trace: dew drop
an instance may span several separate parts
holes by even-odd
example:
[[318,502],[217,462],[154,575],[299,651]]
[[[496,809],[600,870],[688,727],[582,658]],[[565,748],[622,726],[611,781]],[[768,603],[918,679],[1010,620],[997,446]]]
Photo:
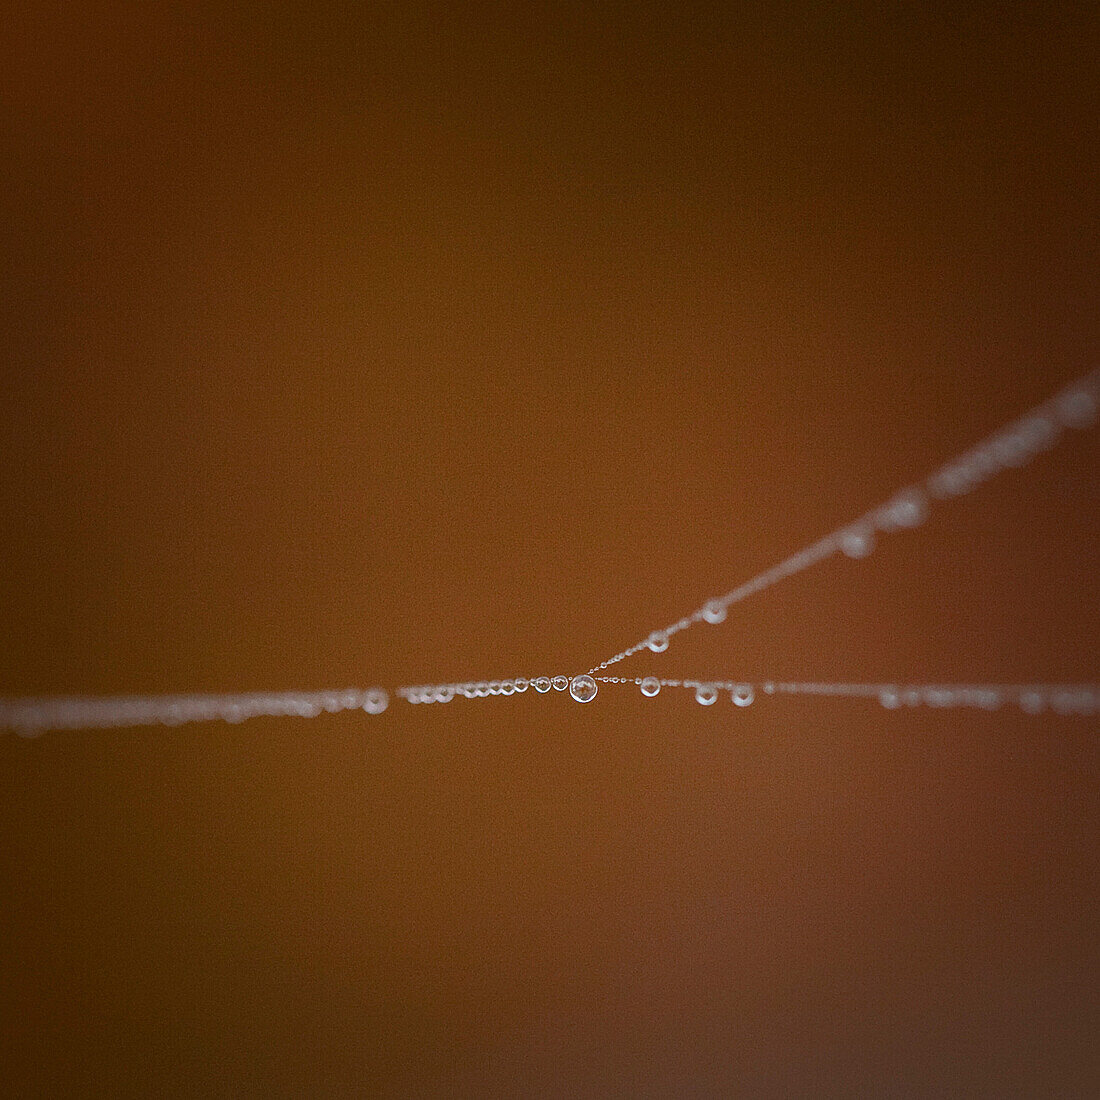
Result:
[[389,697],[386,691],[379,689],[373,689],[368,691],[365,695],[362,709],[370,714],[379,714],[383,712],[387,709],[389,702]]
[[490,686],[489,682],[481,681],[476,684],[475,688],[475,692],[478,697],[487,697],[490,693]]
[[1032,456],[1030,441],[1021,431],[1008,431],[998,436],[989,444],[993,454],[1002,465],[1010,467],[1019,467],[1025,465]]
[[731,692],[731,699],[736,706],[745,707],[751,705],[755,698],[753,686],[745,684],[738,684]]
[[851,558],[858,559],[868,556],[874,550],[874,536],[870,527],[862,526],[849,529],[841,533],[839,540],[842,551]]
[[967,467],[961,464],[956,464],[945,468],[936,475],[930,487],[936,495],[944,497],[955,497],[965,494],[972,486],[971,475]]
[[574,677],[570,683],[570,693],[575,702],[586,703],[592,701],[598,692],[597,682],[589,675],[585,674]]
[[454,696],[454,688],[448,685],[445,685],[438,688],[436,694],[437,700],[443,704],[452,700]]
[[718,699],[718,690],[716,686],[712,684],[699,684],[696,689],[695,697],[697,702],[702,705],[707,706],[712,705]]
[[1060,395],[1057,401],[1058,410],[1064,423],[1071,428],[1082,429],[1092,426],[1096,419],[1097,411],[1095,398],[1088,390],[1081,388],[1067,391]]
[[889,525],[896,527],[911,528],[919,525],[927,518],[928,508],[925,498],[914,490],[900,495],[887,506],[886,515]]
[[1053,446],[1059,433],[1059,429],[1049,416],[1042,414],[1026,417],[1016,425],[1016,434],[1027,443],[1029,450],[1034,451],[1048,450]]
[[658,653],[667,650],[669,642],[667,635],[661,631],[655,631],[649,637],[646,642],[647,647],[652,651]]
[[641,680],[640,689],[643,695],[648,697],[652,697],[658,694],[660,690],[660,683],[658,679],[654,677],[646,677]]
[[1052,695],[1052,705],[1056,712],[1060,714],[1068,714],[1072,712],[1073,708],[1073,696],[1071,692],[1065,691],[1058,691]]
[[509,680],[505,680],[501,682],[499,693],[506,696],[512,695],[515,691],[515,686],[513,681]]
[[549,678],[543,676],[537,678],[532,681],[534,687],[539,693],[544,693],[550,690],[551,686],[551,682]]
[[1030,714],[1038,714],[1043,710],[1045,703],[1042,693],[1035,691],[1028,691],[1022,693],[1019,700],[1019,705],[1024,712]]
[[567,677],[560,675],[554,677],[551,682],[554,689],[558,691],[563,691],[567,689],[569,685],[569,681]]
[[895,688],[885,688],[879,692],[879,700],[882,706],[888,709],[896,709],[900,704],[900,698],[898,692]]
[[708,623],[717,624],[723,622],[727,616],[727,606],[718,600],[712,600],[705,605],[702,613],[704,618]]
[[514,687],[516,692],[521,693],[525,692],[529,685],[528,679],[521,677],[514,680]]

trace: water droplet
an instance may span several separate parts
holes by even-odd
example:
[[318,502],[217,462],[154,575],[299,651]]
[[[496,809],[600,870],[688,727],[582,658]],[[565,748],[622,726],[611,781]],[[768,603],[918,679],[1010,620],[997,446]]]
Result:
[[1071,428],[1082,429],[1090,427],[1095,423],[1097,412],[1095,397],[1085,388],[1067,390],[1057,398],[1058,410],[1064,423]]
[[708,623],[717,624],[723,622],[727,616],[727,608],[725,604],[717,600],[712,600],[705,605],[702,613],[704,618]]
[[898,692],[895,688],[885,688],[879,692],[879,700],[882,706],[888,709],[896,709],[900,704],[900,698]]
[[716,686],[712,684],[699,684],[696,689],[695,697],[697,702],[702,705],[707,706],[711,705],[718,699],[718,690]]
[[509,696],[514,693],[515,689],[514,684],[511,680],[503,680],[500,685],[499,693],[506,696]]
[[436,696],[439,702],[445,703],[451,701],[454,696],[454,689],[449,685],[445,685],[437,688]]
[[919,525],[927,518],[928,512],[927,500],[915,489],[900,495],[887,505],[882,518],[886,522],[882,525],[887,528],[894,527],[911,528]]
[[554,677],[551,682],[554,689],[558,691],[563,691],[567,689],[569,685],[569,681],[567,677],[560,675]]
[[529,685],[528,679],[521,677],[514,680],[514,687],[516,692],[522,693],[526,691]]
[[585,674],[574,677],[570,684],[570,693],[575,702],[586,703],[592,701],[596,696],[598,689],[597,682],[589,675]]
[[851,558],[858,559],[868,556],[873,550],[875,542],[873,532],[869,526],[852,527],[841,533],[839,540],[842,551]]
[[740,707],[745,707],[751,705],[755,697],[752,685],[742,684],[738,684],[731,692],[731,698],[734,704]]
[[646,677],[641,680],[640,689],[643,695],[648,697],[652,697],[658,694],[660,690],[660,683],[658,679],[654,677]]
[[387,692],[381,689],[373,689],[366,692],[363,704],[363,710],[371,714],[379,714],[383,712],[387,709],[389,702],[389,697]]
[[649,637],[646,642],[647,647],[652,651],[658,653],[667,650],[669,642],[667,635],[661,631],[655,631]]
[[930,488],[935,495],[943,497],[955,497],[965,493],[973,486],[970,471],[965,465],[957,464],[946,467],[935,476],[930,484]]
[[487,697],[490,693],[490,686],[489,682],[481,681],[476,684],[475,688],[475,692],[478,697]]
[[1053,694],[1052,699],[1052,705],[1056,712],[1060,714],[1068,714],[1072,712],[1073,708],[1073,696],[1072,692],[1066,691],[1058,691]]
[[1026,691],[1021,694],[1019,701],[1019,705],[1024,712],[1030,714],[1035,714],[1039,713],[1044,709],[1045,701],[1041,692],[1035,691]]
[[534,687],[539,693],[544,693],[550,690],[551,686],[551,682],[549,678],[543,676],[537,678],[532,681]]
[[498,695],[501,691],[501,682],[498,680],[490,681],[488,686],[490,695]]
[[1016,433],[1020,439],[1025,441],[1030,451],[1049,450],[1055,443],[1060,430],[1048,415],[1027,416],[1016,425]]
[[1019,467],[1025,465],[1032,456],[1032,451],[1030,441],[1022,432],[1014,431],[1008,431],[998,436],[990,442],[990,449],[994,456],[1002,465],[1010,467]]

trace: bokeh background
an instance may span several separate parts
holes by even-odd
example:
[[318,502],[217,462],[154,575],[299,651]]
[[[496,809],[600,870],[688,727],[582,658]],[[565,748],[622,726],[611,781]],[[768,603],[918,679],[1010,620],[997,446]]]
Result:
[[[0,486],[0,694],[232,691],[401,684],[579,671],[850,520],[1096,364],[1098,23],[1090,7],[1002,6],[995,13],[867,6],[252,5],[28,4],[6,13],[0,87],[3,102],[6,292]],[[4,1092],[14,1095],[647,1096],[1088,1096],[1100,1093],[1100,743],[1096,718],[884,709],[873,703],[766,697],[747,710],[609,686],[587,707],[555,694],[246,724],[0,738]],[[626,665],[629,675],[840,680],[1096,680],[1100,441],[1084,433],[883,543],[867,561],[831,560]]]

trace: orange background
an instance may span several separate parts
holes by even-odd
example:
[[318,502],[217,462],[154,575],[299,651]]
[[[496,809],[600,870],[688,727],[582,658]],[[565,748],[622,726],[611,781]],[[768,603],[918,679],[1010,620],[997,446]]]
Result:
[[[10,16],[2,69],[9,265],[3,394],[0,694],[135,693],[371,686],[578,672],[852,519],[1096,364],[1096,21],[1044,5],[978,17],[818,8],[757,13],[389,5],[256,8],[82,5],[61,17],[33,4]],[[12,1094],[329,1095],[1085,1095],[1100,1092],[1100,809],[1097,719],[884,709],[869,702],[764,697],[748,710],[608,686],[585,708],[558,693],[245,724],[0,738],[4,1071]],[[833,559],[628,663],[622,673],[746,680],[1096,680],[1099,589],[1098,433],[1084,434],[883,542],[866,562]]]

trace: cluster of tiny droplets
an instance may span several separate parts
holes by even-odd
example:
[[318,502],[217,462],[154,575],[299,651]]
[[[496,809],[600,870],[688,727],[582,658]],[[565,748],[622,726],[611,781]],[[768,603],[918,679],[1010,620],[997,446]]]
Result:
[[416,686],[398,689],[398,694],[411,703],[446,703],[459,696],[469,699],[497,696],[505,696],[524,693],[532,686],[538,691],[548,690],[550,682],[548,678],[542,677],[531,679],[524,677],[511,679]]
[[1051,689],[1039,689],[1032,687],[998,687],[933,685],[901,687],[889,685],[881,688],[878,695],[880,704],[887,709],[923,706],[935,708],[974,708],[993,710],[1014,699],[1023,712],[1034,715],[1043,712],[1048,706],[1059,715],[1093,716],[1100,708],[1100,687],[1067,687]]
[[[918,685],[825,683],[789,683],[766,681],[760,685],[766,695],[780,694],[875,699],[888,709],[921,706],[937,708],[966,707],[994,710],[1007,701],[1015,701],[1026,714],[1039,714],[1048,709],[1058,714],[1090,716],[1100,712],[1100,685],[990,685],[940,684]],[[756,691],[754,684],[724,681],[671,680],[648,676],[643,678],[597,677],[600,682],[614,684],[636,684],[645,697],[654,697],[665,687],[693,689],[697,703],[704,706],[712,706],[724,691],[729,693],[733,706],[748,707],[755,701]]]
[[531,686],[538,693],[569,690],[571,697],[578,702],[591,702],[599,690],[596,680],[587,673],[571,678],[561,675],[552,677],[540,676],[529,679],[525,677],[511,679],[406,687],[398,690],[398,694],[412,704],[429,703],[447,703],[460,696],[471,699],[493,696],[505,696],[524,692]]
[[914,684],[780,683],[767,682],[764,686],[765,693],[875,699],[886,709],[923,706],[934,708],[971,708],[994,710],[1009,702],[1015,702],[1025,714],[1040,714],[1048,708],[1059,714],[1089,716],[1100,711],[1100,685],[974,684]]
[[389,705],[389,694],[381,688],[363,689],[348,688],[339,690],[223,695],[148,696],[0,701],[0,729],[11,729],[23,736],[34,736],[50,730],[123,728],[152,725],[176,726],[203,721],[223,721],[236,724],[255,717],[315,717],[321,714],[360,709],[371,715],[382,714]]
[[[460,695],[468,699],[522,693],[530,686],[538,693],[569,690],[572,698],[584,704],[596,696],[599,682],[637,684],[646,697],[656,696],[663,687],[694,688],[697,702],[711,706],[725,689],[737,707],[750,706],[756,696],[751,684],[593,676],[644,649],[665,653],[672,636],[698,622],[721,624],[727,617],[729,606],[839,552],[853,559],[864,558],[874,551],[878,534],[917,527],[927,519],[933,501],[960,497],[1004,470],[1020,467],[1056,445],[1065,429],[1082,430],[1095,426],[1100,405],[1100,370],[1094,371],[939,469],[922,483],[902,490],[887,502],[721,597],[709,600],[703,607],[573,679],[560,675],[401,688],[398,693],[410,703],[447,703]],[[389,697],[383,689],[346,689],[342,691],[265,693],[225,696],[208,695],[0,700],[0,728],[31,736],[52,729],[113,728],[157,724],[175,726],[191,722],[219,720],[235,723],[256,716],[304,716],[354,709],[377,715],[388,709]],[[1034,715],[1049,709],[1064,715],[1094,715],[1100,708],[1100,686],[1060,685],[874,685],[787,683],[763,682],[763,693],[875,698],[888,710],[906,706],[999,708],[1006,700],[1015,700],[1023,712]]]
[[1021,467],[1056,444],[1065,429],[1084,430],[1097,424],[1100,388],[1100,370],[1096,370],[1001,429],[969,451],[943,466],[923,483],[902,489],[895,497],[725,595],[708,601],[703,607],[665,629],[655,630],[643,641],[611,657],[590,669],[590,673],[600,672],[646,648],[655,653],[666,652],[671,637],[696,622],[718,624],[725,620],[729,606],[833,555],[838,550],[853,560],[867,557],[875,550],[877,534],[917,527],[928,518],[932,501],[961,496],[1006,469]]

